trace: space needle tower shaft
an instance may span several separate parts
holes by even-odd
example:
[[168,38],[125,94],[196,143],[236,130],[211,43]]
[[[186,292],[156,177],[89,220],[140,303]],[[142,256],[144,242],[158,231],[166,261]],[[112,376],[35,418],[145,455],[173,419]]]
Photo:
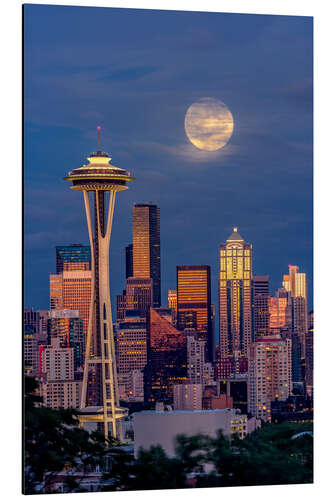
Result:
[[79,418],[81,425],[93,423],[103,427],[104,434],[106,439],[111,435],[115,438],[122,440],[122,431],[121,420],[126,414],[126,410],[119,407],[119,399],[110,295],[109,270],[109,252],[111,231],[114,211],[116,193],[127,189],[127,182],[134,180],[127,171],[110,164],[111,158],[107,153],[101,151],[100,142],[100,127],[97,127],[98,133],[98,150],[88,157],[89,164],[73,170],[64,179],[72,182],[71,189],[83,192],[91,252],[92,286],[85,357],[84,369]]

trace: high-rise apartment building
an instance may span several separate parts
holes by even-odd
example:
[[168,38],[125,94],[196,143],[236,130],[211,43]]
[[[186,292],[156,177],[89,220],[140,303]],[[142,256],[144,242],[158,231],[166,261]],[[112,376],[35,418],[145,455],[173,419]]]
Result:
[[206,342],[206,353],[207,361],[214,362],[215,345],[211,320],[211,279],[210,266],[206,265],[195,265],[191,266],[177,266],[177,303],[178,329],[191,328],[195,328],[201,339]]
[[254,322],[254,339],[258,338],[262,336],[267,336],[269,332],[269,275],[263,276],[253,276],[253,300]]
[[138,310],[147,312],[153,305],[153,280],[150,278],[129,277],[126,281],[126,310]]
[[173,400],[173,385],[181,383],[186,380],[187,371],[186,362],[186,336],[172,325],[171,320],[171,310],[170,313],[170,319],[165,318],[156,310],[151,308],[149,312],[147,326],[147,364],[144,370],[145,399],[145,403],[155,406],[155,403],[159,401],[171,404]]
[[248,356],[249,347],[253,339],[252,308],[252,245],[245,242],[238,232],[237,226],[225,243],[220,245],[220,265],[219,288],[219,329],[219,349],[221,358],[225,358],[231,356]]
[[149,203],[144,204],[135,204],[133,208],[132,220],[133,234],[133,276],[139,278],[152,278],[153,282],[153,301],[154,307],[160,307],[161,301],[161,282],[160,259],[160,209],[156,205]]
[[291,339],[287,339],[283,340],[279,335],[258,339],[250,347],[248,382],[248,395],[249,411],[252,415],[265,421],[271,421],[271,402],[276,400],[285,401],[291,393],[292,385]]
[[51,380],[41,383],[41,393],[43,400],[43,405],[49,408],[55,409],[64,408],[62,409],[72,408],[79,409],[80,405],[80,398],[82,387],[82,381],[70,380],[56,380],[52,381]]
[[51,341],[51,346],[44,348],[41,354],[41,371],[47,375],[47,380],[74,380],[74,348],[64,348],[60,346],[60,339],[54,337]]
[[[190,334],[186,336],[187,346],[187,378],[191,384],[204,384],[205,368],[205,342],[196,338],[196,334],[195,336]],[[186,330],[184,332],[186,335]]]
[[78,310],[79,314],[83,321],[83,327],[85,336],[87,335],[90,303],[91,298],[92,276],[90,270],[75,270],[71,271],[64,271],[60,274],[50,275],[50,309],[63,309]]
[[87,270],[91,270],[91,254],[89,246],[84,246],[80,244],[74,244],[67,246],[56,246],[56,273],[59,274],[65,271]]

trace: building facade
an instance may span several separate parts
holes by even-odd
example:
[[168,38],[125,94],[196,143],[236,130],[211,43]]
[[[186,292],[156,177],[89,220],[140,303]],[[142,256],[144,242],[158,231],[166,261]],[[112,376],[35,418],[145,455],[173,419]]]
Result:
[[249,412],[255,417],[264,421],[271,422],[271,402],[276,400],[285,401],[291,393],[292,387],[292,364],[291,355],[292,347],[290,339],[283,339],[277,335],[256,340],[251,346],[250,351],[248,381],[248,396]]
[[89,246],[84,246],[80,244],[74,244],[67,246],[56,246],[56,273],[60,275],[63,271],[90,270],[91,268],[91,254]]
[[183,384],[176,384],[173,386],[174,394],[173,404],[174,406],[174,410],[187,410],[185,411],[193,410],[202,410],[202,384],[189,384],[185,383]]
[[270,333],[269,324],[269,320],[270,316],[269,311],[269,275],[263,276],[253,276],[253,291],[254,331],[254,338],[256,339],[262,336],[266,336]]
[[153,281],[153,301],[154,307],[160,307],[161,301],[161,275],[160,252],[160,208],[153,204],[148,203],[146,204],[135,204],[133,207],[132,218],[133,240],[133,277],[140,278],[151,278]]
[[173,385],[183,383],[186,379],[187,372],[186,359],[186,336],[172,325],[171,320],[163,316],[156,310],[151,308],[148,315],[147,330],[147,364],[144,370],[144,377],[145,403],[154,406],[156,402],[164,402],[170,404],[173,402]]
[[61,309],[78,310],[83,323],[83,330],[86,338],[88,330],[88,325],[90,304],[92,287],[92,275],[90,270],[75,270],[71,271],[64,271],[60,274],[50,275],[50,309]]
[[236,226],[231,234],[225,243],[220,246],[220,265],[219,288],[219,352],[221,358],[234,357],[247,357],[250,345],[253,340],[252,296],[252,245],[245,242],[238,232]]
[[206,360],[213,362],[215,358],[215,344],[211,319],[211,277],[210,266],[204,265],[195,265],[193,266],[177,266],[177,320],[178,329],[191,328],[195,328],[200,338],[206,342]]
[[148,312],[153,305],[153,280],[150,278],[129,277],[126,281],[126,310],[137,310],[141,311]]

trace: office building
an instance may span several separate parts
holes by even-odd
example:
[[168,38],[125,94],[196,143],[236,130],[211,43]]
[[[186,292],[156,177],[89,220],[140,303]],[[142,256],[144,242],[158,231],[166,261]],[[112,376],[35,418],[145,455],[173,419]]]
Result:
[[173,402],[174,410],[183,410],[187,411],[192,410],[202,410],[202,384],[186,383],[181,384],[176,384],[173,386],[174,394]]
[[132,243],[125,247],[126,266],[126,279],[130,277],[133,277],[133,245]]
[[39,333],[40,325],[40,319],[39,312],[34,310],[33,308],[25,308],[24,311],[24,327],[28,327],[31,332],[34,333]]
[[68,246],[56,246],[56,274],[60,274],[64,271],[74,271],[81,270],[85,271],[91,269],[91,255],[89,246],[84,246],[80,244],[73,244]]
[[253,295],[254,327],[254,338],[256,339],[262,336],[267,336],[269,333],[269,317],[270,319],[269,310],[269,275],[263,276],[253,276]]
[[178,329],[191,328],[195,328],[201,339],[206,342],[206,361],[214,362],[215,352],[215,345],[211,320],[211,281],[210,266],[204,265],[194,265],[192,266],[177,266],[177,301]]
[[219,288],[219,320],[220,325],[219,340],[219,350],[221,359],[231,357],[248,357],[249,347],[253,339],[252,300],[252,245],[245,242],[238,232],[237,226],[224,244],[220,245],[220,265]]
[[172,311],[172,321],[175,327],[177,323],[177,290],[168,290],[168,309],[169,307]]
[[153,305],[153,280],[150,278],[145,278],[131,277],[126,279],[126,310],[139,310],[144,312],[148,312]]
[[49,313],[48,326],[48,341],[50,346],[52,338],[57,337],[60,341],[60,347],[66,347],[64,348],[72,347],[74,350],[74,370],[77,370],[78,368],[83,366],[84,360],[85,347],[83,325],[83,321],[80,317],[78,310],[58,309],[51,309]]
[[124,319],[125,315],[126,307],[126,290],[123,290],[123,291],[122,295],[117,295],[116,298],[116,318],[117,322],[118,322]]
[[[171,404],[173,400],[173,385],[183,383],[186,379],[187,372],[186,359],[186,336],[175,328],[172,324],[170,320],[158,313],[158,311],[151,308],[148,315],[147,330],[147,364],[144,370],[145,403],[154,407],[156,402],[160,401]],[[171,310],[170,315],[171,320]]]
[[47,336],[42,334],[36,333],[32,333],[33,329],[32,330],[29,325],[25,326],[24,337],[24,371],[25,375],[30,375],[32,376],[40,373],[41,367],[41,358],[40,360],[41,347],[44,347],[48,345]]
[[88,331],[88,326],[90,305],[92,288],[92,272],[89,270],[74,270],[72,271],[64,271],[59,274],[50,275],[50,309],[62,309],[77,310],[79,311],[79,315],[83,322],[83,329],[85,337],[86,338]]
[[133,318],[126,318],[119,323],[118,327],[116,343],[117,367],[118,373],[123,374],[131,372],[133,370],[143,370],[147,362],[147,331],[145,318],[140,317],[139,314]]
[[133,277],[140,278],[151,278],[153,281],[153,303],[154,307],[160,307],[161,303],[161,276],[160,253],[160,209],[156,205],[149,203],[144,204],[134,204],[132,215],[133,243]]
[[289,274],[284,276],[282,285],[286,291],[291,292],[291,295],[294,300],[294,329],[303,335],[303,346],[305,346],[304,336],[308,329],[308,307],[307,286],[306,273],[299,273],[299,267],[295,265],[289,265]]
[[285,401],[291,393],[292,385],[291,339],[287,339],[283,340],[279,335],[258,339],[250,347],[248,382],[248,396],[249,412],[255,417],[264,421],[271,422],[271,402],[276,400]]

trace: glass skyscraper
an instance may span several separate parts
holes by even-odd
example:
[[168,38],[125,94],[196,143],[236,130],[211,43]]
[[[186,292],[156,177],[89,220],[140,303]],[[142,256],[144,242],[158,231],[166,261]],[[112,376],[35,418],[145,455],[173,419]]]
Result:
[[153,303],[154,307],[160,307],[161,301],[161,282],[160,259],[160,208],[150,203],[145,204],[135,204],[133,208],[133,217],[132,221],[133,233],[133,277],[140,278],[152,278],[153,282]]
[[91,252],[89,246],[84,246],[80,244],[74,244],[67,246],[56,246],[56,273],[58,274],[64,271],[85,270],[91,270]]

